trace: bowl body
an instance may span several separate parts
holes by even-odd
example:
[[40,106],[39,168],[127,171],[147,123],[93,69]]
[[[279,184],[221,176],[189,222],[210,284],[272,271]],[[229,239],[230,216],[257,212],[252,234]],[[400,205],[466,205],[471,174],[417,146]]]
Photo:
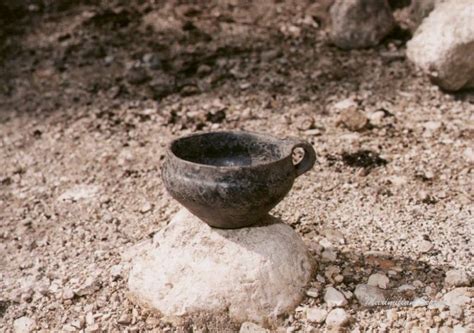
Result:
[[[309,144],[293,139],[281,140],[268,135],[245,132],[208,132],[188,136],[172,141],[167,150],[162,172],[163,182],[170,195],[203,221],[214,227],[223,228],[236,228],[250,226],[262,220],[272,208],[280,202],[290,190],[296,177],[311,168],[314,163],[314,151]],[[302,147],[305,151],[305,156],[298,166],[293,164],[292,152],[295,147]]]

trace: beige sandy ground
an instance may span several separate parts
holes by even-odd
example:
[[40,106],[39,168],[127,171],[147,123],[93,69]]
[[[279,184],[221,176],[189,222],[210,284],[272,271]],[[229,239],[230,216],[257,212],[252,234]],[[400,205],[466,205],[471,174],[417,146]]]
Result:
[[[266,132],[282,137],[292,135],[310,140],[319,156],[314,170],[297,179],[291,194],[272,212],[299,232],[320,264],[309,297],[275,329],[283,332],[327,330],[327,325],[308,321],[307,313],[310,308],[327,308],[323,290],[332,285],[344,292],[349,303],[343,307],[350,319],[345,330],[425,331],[473,329],[473,302],[469,296],[460,309],[433,305],[363,307],[352,294],[357,284],[366,283],[370,275],[379,271],[389,277],[389,300],[411,300],[422,297],[427,301],[437,301],[456,286],[445,285],[445,272],[455,268],[472,275],[474,130],[474,95],[469,92],[455,95],[443,93],[411,68],[404,58],[404,41],[395,36],[374,50],[342,52],[329,45],[317,4],[295,1],[249,5],[239,2],[208,2],[197,6],[168,2],[135,2],[125,7],[113,2],[101,7],[83,5],[31,8],[26,17],[5,27],[2,33],[0,114],[0,331],[11,332],[14,320],[23,316],[34,320],[36,329],[44,331],[144,331],[221,332],[238,330],[239,326],[220,316],[202,315],[177,326],[168,324],[157,315],[133,306],[126,298],[126,275],[119,265],[122,253],[133,244],[149,237],[167,223],[179,206],[165,193],[159,174],[166,143],[174,137],[197,130],[242,129]],[[360,131],[351,131],[351,113],[345,125],[340,120],[350,98],[371,122]],[[396,289],[407,284],[405,293]],[[462,289],[468,297],[472,290]]]

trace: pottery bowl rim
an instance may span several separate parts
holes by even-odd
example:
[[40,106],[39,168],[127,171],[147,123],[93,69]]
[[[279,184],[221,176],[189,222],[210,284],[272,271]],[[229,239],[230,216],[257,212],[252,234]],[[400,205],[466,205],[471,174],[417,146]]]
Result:
[[[267,167],[291,158],[292,154],[292,149],[294,142],[291,138],[279,138],[273,135],[269,134],[250,131],[230,130],[224,130],[220,131],[201,131],[181,136],[168,143],[167,148],[167,154],[185,165],[208,169],[228,171],[248,170],[260,167]],[[194,137],[212,135],[216,134],[239,135],[247,135],[266,142],[275,144],[275,145],[283,147],[281,157],[260,163],[254,164],[231,166],[227,165],[216,165],[194,162],[183,158],[179,156],[173,151],[173,147],[177,142]]]

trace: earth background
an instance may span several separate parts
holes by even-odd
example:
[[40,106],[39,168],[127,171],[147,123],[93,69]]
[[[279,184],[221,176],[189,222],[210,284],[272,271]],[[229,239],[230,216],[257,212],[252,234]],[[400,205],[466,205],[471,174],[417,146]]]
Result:
[[[323,330],[325,326],[307,321],[304,308],[323,305],[324,286],[333,285],[349,292],[375,272],[397,272],[389,277],[391,290],[408,283],[416,288],[401,298],[410,299],[422,296],[435,301],[449,290],[444,285],[445,272],[456,267],[472,273],[474,93],[469,91],[454,94],[443,92],[409,64],[405,57],[405,43],[410,37],[407,31],[399,28],[376,48],[341,52],[328,41],[328,1],[135,1],[62,1],[0,2],[0,258],[0,332],[11,332],[14,319],[24,316],[35,319],[37,329],[45,331],[85,331],[232,332],[240,327],[221,314],[202,314],[178,324],[168,323],[156,314],[133,305],[126,298],[126,268],[121,263],[128,247],[148,238],[169,222],[180,206],[165,192],[159,172],[168,141],[190,132],[227,129],[265,132],[279,137],[294,136],[311,141],[319,158],[313,170],[298,178],[291,192],[271,213],[297,230],[320,264],[311,286],[321,293],[305,298],[295,312],[281,320],[280,332]],[[348,329],[417,330],[439,326],[472,325],[472,305],[459,316],[431,307],[363,307],[351,296],[345,310],[352,316]],[[343,106],[351,101],[369,119],[365,127],[354,132],[341,118]],[[324,239],[331,241],[337,258],[322,258]],[[344,276],[341,282],[333,281],[333,273]]]

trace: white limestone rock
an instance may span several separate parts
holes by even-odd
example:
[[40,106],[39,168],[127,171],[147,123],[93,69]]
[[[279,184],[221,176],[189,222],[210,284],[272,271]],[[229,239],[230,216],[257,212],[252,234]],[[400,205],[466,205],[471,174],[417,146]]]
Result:
[[172,220],[170,224],[157,233],[147,246],[141,246],[141,253],[133,259],[128,284],[132,300],[146,307],[156,310],[168,317],[179,317],[204,312],[220,313],[227,312],[230,318],[238,322],[250,321],[255,323],[266,324],[276,320],[277,316],[292,311],[304,296],[304,290],[314,270],[314,263],[300,237],[288,226],[274,218],[269,218],[268,224],[262,226],[229,230],[211,228],[183,208]]
[[434,83],[448,91],[456,91],[461,89],[474,87],[474,0],[449,0],[438,5],[424,21],[417,30],[415,36],[407,43],[407,57],[418,67],[428,74]]

